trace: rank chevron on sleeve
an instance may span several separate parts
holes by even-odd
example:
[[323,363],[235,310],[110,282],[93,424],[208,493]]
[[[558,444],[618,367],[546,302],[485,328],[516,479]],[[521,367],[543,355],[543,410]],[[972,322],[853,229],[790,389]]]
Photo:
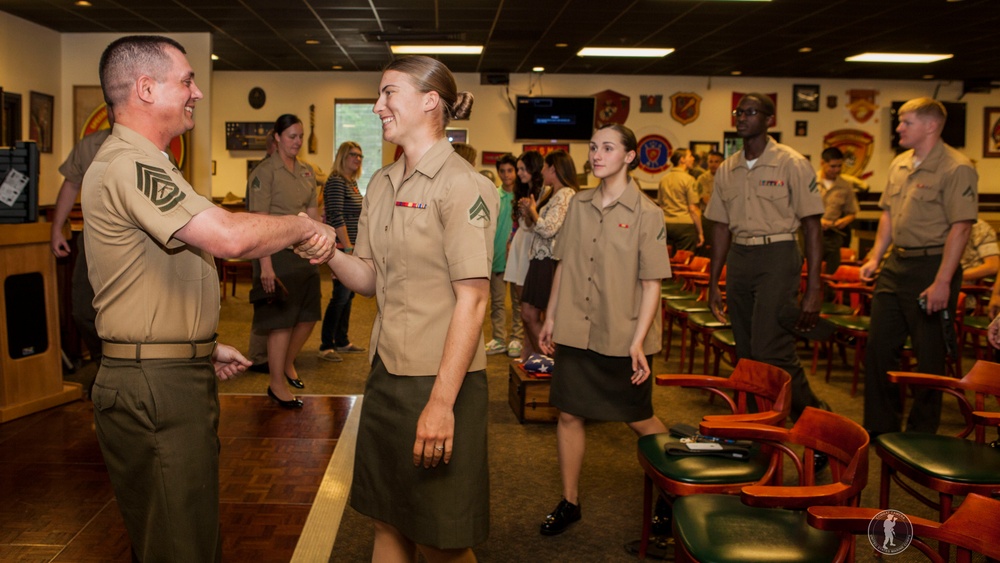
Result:
[[489,221],[491,217],[490,211],[486,203],[480,195],[479,197],[469,210],[469,217],[470,221],[481,220]]
[[162,169],[138,162],[136,162],[137,178],[136,188],[145,196],[162,212],[166,212],[172,209],[185,198],[185,194],[166,172]]

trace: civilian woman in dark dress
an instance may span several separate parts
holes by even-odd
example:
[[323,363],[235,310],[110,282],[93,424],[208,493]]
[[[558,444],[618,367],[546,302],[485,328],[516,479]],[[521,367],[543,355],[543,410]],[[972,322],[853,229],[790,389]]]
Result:
[[[338,148],[333,167],[324,188],[325,222],[336,229],[338,248],[348,254],[353,254],[354,242],[357,238],[358,220],[361,212],[363,199],[358,188],[357,180],[361,175],[363,151],[356,142],[346,141]],[[334,277],[333,284],[333,294],[325,313],[321,329],[320,359],[336,362],[342,360],[338,353],[358,353],[366,350],[351,343],[348,334],[353,292]]]

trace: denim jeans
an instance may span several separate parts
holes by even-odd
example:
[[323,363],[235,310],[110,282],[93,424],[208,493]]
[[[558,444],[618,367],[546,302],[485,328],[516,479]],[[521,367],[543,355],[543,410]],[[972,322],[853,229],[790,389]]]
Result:
[[333,281],[333,295],[328,305],[322,322],[320,351],[350,345],[348,333],[351,304],[354,293],[338,280]]

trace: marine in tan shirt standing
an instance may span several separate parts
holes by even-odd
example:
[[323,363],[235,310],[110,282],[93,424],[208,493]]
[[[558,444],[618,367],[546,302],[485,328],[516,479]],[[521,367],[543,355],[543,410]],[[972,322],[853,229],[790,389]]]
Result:
[[702,227],[700,202],[695,179],[687,171],[694,161],[694,156],[688,149],[678,148],[670,157],[672,166],[660,181],[657,202],[663,210],[669,244],[676,250],[694,250],[704,244],[704,238]]
[[812,392],[795,350],[795,336],[780,323],[779,319],[795,315],[802,267],[802,259],[795,234],[802,225],[808,269],[807,291],[801,301],[801,312],[792,323],[799,329],[808,330],[815,326],[822,299],[820,280],[820,219],[824,206],[817,187],[815,174],[804,157],[788,147],[775,142],[766,132],[776,111],[773,102],[765,95],[754,93],[743,97],[734,113],[738,133],[744,140],[743,149],[726,160],[716,173],[714,191],[705,215],[716,222],[711,260],[709,303],[716,317],[725,320],[719,282],[723,264],[727,266],[726,303],[734,334],[738,356],[764,362],[786,370],[792,377],[792,417],[796,419],[807,406],[828,408]]
[[841,174],[844,158],[842,151],[835,147],[829,147],[822,152],[820,170],[818,176],[818,185],[823,199],[824,211],[821,221],[823,232],[823,260],[826,266],[825,273],[833,274],[841,264],[841,249],[848,240],[850,226],[859,210],[854,184]]
[[219,283],[212,256],[254,258],[309,239],[318,260],[330,256],[335,235],[326,226],[303,217],[272,217],[228,213],[194,191],[164,153],[171,139],[192,128],[195,104],[203,98],[181,45],[169,38],[152,36],[130,36],[116,40],[105,50],[100,63],[100,79],[106,101],[115,113],[117,123],[84,177],[82,196],[89,275],[95,294],[96,326],[103,343],[104,357],[93,390],[96,431],[136,561],[218,561],[222,558],[219,528],[219,459],[217,379],[227,379],[246,369],[249,363],[235,348],[214,342],[219,312]]
[[[978,212],[978,176],[969,159],[942,141],[940,136],[948,115],[941,102],[925,97],[908,101],[898,110],[900,146],[909,149],[896,157],[890,166],[888,183],[879,201],[882,211],[870,259],[861,268],[862,279],[872,279],[886,250],[893,244],[893,250],[882,266],[875,286],[871,307],[871,322],[866,353],[864,426],[874,438],[879,434],[901,430],[903,405],[897,385],[888,382],[887,371],[899,369],[900,353],[907,337],[911,337],[919,373],[945,375],[948,349],[955,350],[954,331],[946,332],[953,318],[942,314],[943,309],[954,315],[962,279],[959,262]],[[941,393],[914,387],[912,405],[906,426],[907,431],[936,433],[940,421]]]
[[449,120],[469,116],[473,100],[469,92],[458,92],[452,73],[438,60],[420,56],[397,58],[384,70],[374,111],[382,122],[383,138],[402,147],[401,159],[374,174],[364,199],[353,256],[338,251],[328,263],[332,271],[352,291],[377,298],[378,311],[373,325],[369,351],[372,367],[367,383],[359,428],[351,495],[351,506],[375,521],[375,540],[372,561],[403,560],[419,552],[429,561],[476,561],[471,547],[487,539],[489,519],[489,484],[486,441],[487,408],[486,355],[482,330],[489,290],[496,217],[500,201],[495,186],[454,151],[443,132]]

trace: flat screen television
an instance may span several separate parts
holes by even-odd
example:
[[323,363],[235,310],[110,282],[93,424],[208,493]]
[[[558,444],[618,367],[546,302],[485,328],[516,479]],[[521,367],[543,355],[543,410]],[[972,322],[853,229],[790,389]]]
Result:
[[[947,112],[947,118],[941,136],[943,141],[952,147],[959,148],[966,147],[966,103],[941,101]],[[890,110],[891,122],[891,147],[898,152],[905,150],[899,146],[899,134],[895,131],[899,123],[898,116],[898,109],[906,102],[900,101],[892,101]]]
[[532,140],[587,141],[591,138],[594,129],[595,101],[594,97],[528,97],[518,96],[516,103],[516,116],[515,141]]

